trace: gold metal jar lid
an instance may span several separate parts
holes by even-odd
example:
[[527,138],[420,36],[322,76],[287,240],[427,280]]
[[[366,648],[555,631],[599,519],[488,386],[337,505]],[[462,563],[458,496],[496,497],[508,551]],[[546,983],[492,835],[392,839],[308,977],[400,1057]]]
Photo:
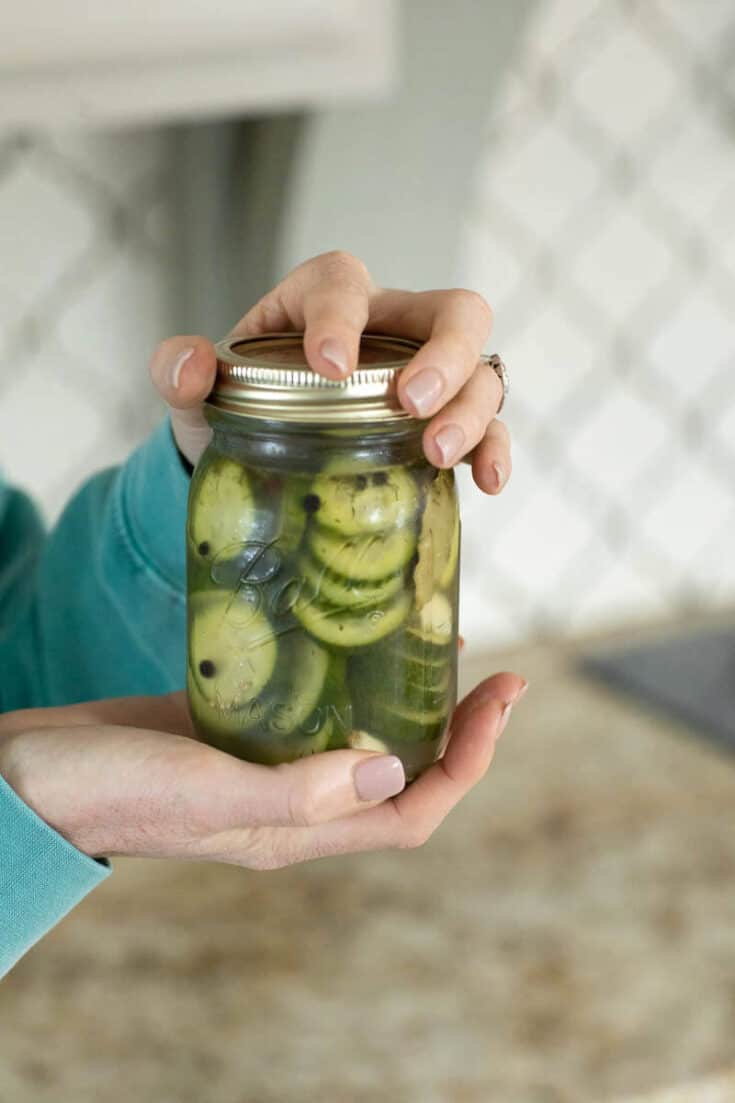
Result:
[[239,415],[280,421],[318,423],[381,422],[410,418],[409,414],[400,406],[397,395],[397,376],[421,345],[413,340],[364,333],[361,342],[358,367],[348,379],[337,381],[327,379],[314,372],[307,364],[303,349],[303,335],[298,333],[281,333],[252,338],[228,338],[217,345],[217,380],[208,400],[213,407]]

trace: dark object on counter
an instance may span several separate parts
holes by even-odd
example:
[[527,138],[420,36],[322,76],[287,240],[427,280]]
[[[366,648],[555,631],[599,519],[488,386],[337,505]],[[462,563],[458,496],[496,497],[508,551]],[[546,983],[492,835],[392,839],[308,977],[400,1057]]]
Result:
[[691,633],[645,645],[590,653],[581,660],[582,671],[653,706],[690,725],[694,730],[692,734],[708,737],[735,753],[735,627],[730,626]]

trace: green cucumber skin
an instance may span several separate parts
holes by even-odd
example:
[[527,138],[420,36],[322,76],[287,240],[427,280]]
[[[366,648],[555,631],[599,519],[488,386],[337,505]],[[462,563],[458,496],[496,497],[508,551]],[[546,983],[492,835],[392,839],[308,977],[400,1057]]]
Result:
[[405,526],[384,534],[380,533],[346,537],[316,524],[311,528],[308,538],[309,549],[316,562],[321,564],[336,574],[363,583],[377,582],[407,567],[415,553],[417,539],[414,527]]
[[[278,651],[272,626],[257,603],[244,596],[220,591],[191,595],[188,613],[187,661],[189,670],[201,696],[212,705],[224,697],[228,708],[241,708],[257,697],[269,682],[275,669]],[[206,677],[202,671],[206,660],[213,670]],[[236,647],[242,641],[243,647]]]
[[352,696],[358,707],[361,700],[370,703],[376,700],[386,702],[385,707],[397,712],[404,709],[427,714],[429,724],[438,718],[434,714],[438,712],[442,715],[450,710],[452,689],[451,664],[447,663],[441,667],[422,666],[412,659],[401,663],[394,649],[387,646],[380,654],[376,648],[362,655],[356,654],[350,659],[349,682]]
[[419,510],[419,488],[411,473],[402,467],[393,466],[386,469],[348,476],[323,473],[314,481],[312,492],[319,501],[318,517],[320,524],[340,535],[346,537],[385,532],[394,528],[415,524]]
[[409,592],[401,592],[390,602],[378,607],[370,606],[347,610],[323,605],[310,596],[306,596],[294,605],[294,613],[306,631],[325,646],[352,650],[368,648],[398,630],[410,612],[411,598]]
[[402,569],[374,583],[362,582],[334,573],[308,553],[301,558],[299,565],[300,574],[307,579],[316,599],[323,599],[327,604],[342,605],[346,608],[354,607],[379,606],[397,594],[404,586],[406,581],[405,570]]

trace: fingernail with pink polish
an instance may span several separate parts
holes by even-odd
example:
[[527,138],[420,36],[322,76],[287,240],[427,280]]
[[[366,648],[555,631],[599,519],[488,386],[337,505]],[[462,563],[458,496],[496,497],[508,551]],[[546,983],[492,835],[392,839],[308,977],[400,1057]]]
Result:
[[341,342],[334,339],[328,338],[321,343],[319,350],[320,356],[335,369],[340,376],[346,376],[349,370],[348,356],[347,351]]
[[426,416],[434,406],[440,397],[444,388],[444,382],[440,372],[433,368],[425,368],[408,381],[404,389],[404,393],[413,408],[413,412],[419,417]]
[[171,364],[168,369],[169,383],[173,390],[177,390],[179,386],[182,370],[184,365],[191,357],[195,351],[194,347],[189,347],[181,352]]
[[434,439],[440,454],[442,463],[449,466],[460,459],[465,441],[465,435],[462,429],[456,425],[449,425],[442,428],[436,435]]
[[366,802],[383,800],[396,795],[404,789],[406,782],[405,773],[401,760],[396,756],[379,755],[368,759],[362,762],[356,767],[354,777],[355,788],[359,799]]

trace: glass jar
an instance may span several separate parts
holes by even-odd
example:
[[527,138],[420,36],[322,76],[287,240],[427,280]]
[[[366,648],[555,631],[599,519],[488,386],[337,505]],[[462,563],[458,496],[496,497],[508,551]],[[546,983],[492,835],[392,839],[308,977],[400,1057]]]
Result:
[[314,374],[305,363],[300,334],[223,342],[218,347],[218,377],[205,411],[214,433],[192,476],[188,521],[188,690],[191,714],[202,740],[249,761],[273,764],[336,748],[351,747],[398,754],[411,780],[442,754],[456,700],[458,588],[460,526],[453,472],[437,470],[423,457],[422,424],[404,413],[396,398],[396,375],[419,346],[401,339],[363,336],[358,370],[348,381],[336,383]]

